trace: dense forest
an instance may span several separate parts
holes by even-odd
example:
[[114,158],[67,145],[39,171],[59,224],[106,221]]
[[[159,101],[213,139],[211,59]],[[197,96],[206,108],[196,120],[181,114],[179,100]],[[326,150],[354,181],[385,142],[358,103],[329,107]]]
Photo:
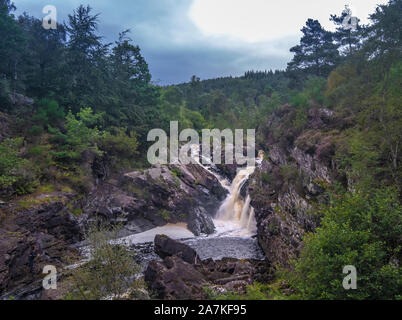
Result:
[[[275,279],[268,285],[257,284],[250,288],[249,298],[285,298],[277,287],[285,280],[292,293],[291,298],[336,299],[401,298],[402,288],[402,76],[402,0],[390,0],[388,4],[379,6],[370,17],[370,24],[347,29],[342,22],[348,14],[347,9],[330,17],[337,28],[335,32],[326,31],[317,20],[309,19],[303,29],[300,44],[290,49],[294,55],[286,70],[248,71],[242,76],[203,80],[194,75],[187,84],[160,86],[153,84],[147,63],[129,30],[123,30],[114,43],[106,43],[97,30],[101,18],[88,6],[80,6],[69,15],[67,21],[58,24],[56,30],[44,30],[41,20],[26,14],[15,16],[15,5],[9,0],[0,0],[0,200],[17,201],[48,190],[74,190],[82,198],[88,193],[88,181],[92,176],[86,165],[91,157],[99,179],[115,173],[146,168],[147,133],[154,128],[169,129],[169,121],[178,120],[181,129],[228,128],[256,128],[258,148],[266,150],[266,138],[269,131],[283,146],[298,143],[306,148],[316,138],[308,120],[312,110],[323,109],[336,113],[340,121],[335,127],[319,127],[320,134],[331,139],[328,161],[339,175],[331,186],[326,186],[326,199],[315,206],[315,214],[320,217],[320,227],[305,235],[303,251],[288,266],[277,266]],[[364,290],[344,293],[331,279],[340,260],[348,265],[352,261],[364,270],[362,275]],[[289,169],[276,179],[297,179],[297,174]],[[281,119],[282,125],[273,127],[271,118]],[[260,176],[261,182],[274,177]],[[247,298],[232,294],[229,298]]]

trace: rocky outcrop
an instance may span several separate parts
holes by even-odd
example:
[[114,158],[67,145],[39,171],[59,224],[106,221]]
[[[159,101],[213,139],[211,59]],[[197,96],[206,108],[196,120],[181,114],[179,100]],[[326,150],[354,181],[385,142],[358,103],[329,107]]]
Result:
[[188,217],[188,221],[187,223],[188,229],[192,231],[196,236],[203,234],[210,234],[214,233],[215,229],[214,223],[213,222],[211,218],[211,214],[208,214],[205,209],[206,208],[200,207],[198,207],[191,211]]
[[2,206],[0,214],[3,218],[0,222],[0,297],[7,298],[12,296],[17,299],[28,298],[40,293],[42,286],[41,282],[43,267],[47,265],[53,265],[60,268],[66,263],[66,259],[74,256],[78,253],[68,247],[82,239],[82,233],[76,218],[66,210],[64,201],[61,199],[51,200],[34,205],[30,208],[23,208]]
[[142,232],[157,226],[162,226],[168,223],[186,222],[190,230],[196,235],[214,233],[214,227],[211,216],[216,212],[227,191],[222,187],[216,177],[199,165],[188,165],[186,166],[159,166],[139,172],[131,172],[103,183],[93,190],[85,203],[84,212],[88,217],[100,216],[109,221],[124,224],[128,233]]
[[10,94],[9,97],[10,102],[18,107],[25,106],[29,106],[34,104],[34,99],[27,97],[21,94],[15,93],[14,94]]
[[156,235],[154,242],[155,253],[161,257],[161,258],[165,258],[174,255],[180,258],[184,261],[191,264],[196,264],[199,258],[195,250],[184,244],[178,241],[172,239],[164,235]]
[[145,273],[145,279],[150,289],[156,298],[172,300],[181,299],[203,299],[207,298],[205,288],[207,288],[221,292],[229,291],[244,292],[248,284],[250,284],[254,281],[264,281],[263,276],[267,267],[265,261],[253,260],[239,260],[230,258],[226,258],[219,261],[209,259],[202,261],[196,258],[197,256],[195,252],[191,254],[189,259],[184,256],[182,252],[191,252],[194,250],[185,245],[173,240],[165,236],[157,236],[155,239],[155,250],[164,261],[159,261],[155,260],[151,261]]
[[166,257],[163,262],[155,261],[151,261],[145,273],[145,280],[147,283],[149,288],[158,299],[172,300],[181,299],[201,299],[203,296],[203,286],[206,285],[206,279],[195,267],[176,256]]
[[303,235],[314,230],[319,225],[320,217],[312,213],[312,209],[316,204],[326,202],[325,188],[331,184],[334,179],[336,169],[333,159],[335,152],[334,136],[336,132],[337,120],[334,112],[326,109],[311,109],[308,116],[308,120],[303,130],[294,128],[291,124],[294,118],[294,111],[289,106],[285,106],[270,117],[265,128],[261,128],[259,137],[260,147],[264,149],[265,153],[263,162],[251,178],[248,187],[255,213],[258,230],[258,240],[270,263],[288,267],[290,259],[295,257],[299,254],[302,244]]
[[[123,225],[122,236],[141,232],[170,223],[186,222],[190,230],[196,235],[214,233],[214,225],[211,217],[217,210],[227,191],[222,187],[216,177],[199,165],[190,165],[186,166],[159,166],[139,172],[132,172],[111,177],[103,181],[97,181],[96,177],[87,183],[89,194],[83,197],[76,194],[66,194],[59,192],[27,196],[8,203],[0,201],[0,295],[12,295],[18,298],[25,298],[41,291],[40,277],[43,266],[48,263],[57,266],[66,265],[63,259],[74,253],[70,246],[83,240],[83,234],[92,222],[102,219],[108,223]],[[96,159],[89,154],[86,169],[91,173],[91,168]],[[33,252],[38,252],[34,259],[34,267],[30,267]],[[38,245],[41,249],[33,248]]]

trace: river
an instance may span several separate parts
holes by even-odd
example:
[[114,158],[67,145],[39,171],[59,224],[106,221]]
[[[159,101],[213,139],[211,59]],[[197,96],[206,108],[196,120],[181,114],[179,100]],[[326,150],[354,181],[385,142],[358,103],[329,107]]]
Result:
[[258,244],[256,237],[256,224],[254,214],[254,209],[250,204],[251,200],[248,195],[245,200],[241,195],[241,189],[255,169],[255,167],[249,167],[244,169],[240,169],[231,184],[217,173],[212,164],[208,165],[198,163],[217,177],[223,187],[227,189],[229,193],[219,209],[214,215],[215,233],[210,235],[203,235],[196,237],[189,231],[184,223],[178,224],[169,224],[165,226],[152,229],[142,233],[132,235],[119,239],[118,242],[134,248],[137,250],[140,259],[143,263],[158,258],[153,251],[153,243],[155,235],[160,234],[164,234],[172,238],[185,243],[196,250],[201,259],[211,258],[215,260],[219,260],[225,257],[243,259],[264,259],[264,255]]

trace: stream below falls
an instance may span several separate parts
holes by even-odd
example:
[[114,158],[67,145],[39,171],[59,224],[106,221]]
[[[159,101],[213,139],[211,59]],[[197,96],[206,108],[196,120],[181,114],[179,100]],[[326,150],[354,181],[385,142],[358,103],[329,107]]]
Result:
[[264,256],[256,238],[256,224],[254,214],[254,209],[250,204],[251,200],[248,195],[245,200],[241,195],[241,189],[256,168],[252,167],[239,170],[235,178],[231,184],[214,171],[212,166],[206,166],[200,163],[204,168],[216,176],[222,185],[230,192],[218,211],[214,216],[214,222],[216,230],[214,234],[195,237],[187,228],[185,223],[177,224],[169,224],[165,226],[152,229],[145,232],[128,236],[117,240],[117,242],[131,247],[136,250],[139,262],[145,267],[150,260],[161,259],[154,253],[153,242],[156,234],[163,234],[180,241],[195,249],[201,259],[206,259],[211,258],[215,260],[219,260],[223,258],[254,259],[263,260]]

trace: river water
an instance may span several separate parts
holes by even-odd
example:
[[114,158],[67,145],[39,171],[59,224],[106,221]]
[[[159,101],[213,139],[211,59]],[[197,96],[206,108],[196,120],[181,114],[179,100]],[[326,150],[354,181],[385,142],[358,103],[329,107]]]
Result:
[[256,237],[256,225],[254,211],[250,204],[251,200],[248,195],[244,200],[241,195],[241,189],[255,169],[255,167],[251,167],[239,170],[236,176],[231,184],[217,173],[212,164],[208,165],[198,163],[218,178],[223,187],[227,189],[229,193],[219,209],[214,215],[215,233],[211,235],[204,235],[196,237],[187,229],[186,224],[169,224],[165,226],[152,229],[142,233],[132,235],[119,239],[118,242],[136,248],[143,263],[158,258],[153,252],[153,243],[155,235],[160,234],[164,234],[172,238],[185,243],[196,250],[201,259],[211,258],[215,260],[219,260],[225,257],[243,259],[264,259],[264,255],[258,244]]

